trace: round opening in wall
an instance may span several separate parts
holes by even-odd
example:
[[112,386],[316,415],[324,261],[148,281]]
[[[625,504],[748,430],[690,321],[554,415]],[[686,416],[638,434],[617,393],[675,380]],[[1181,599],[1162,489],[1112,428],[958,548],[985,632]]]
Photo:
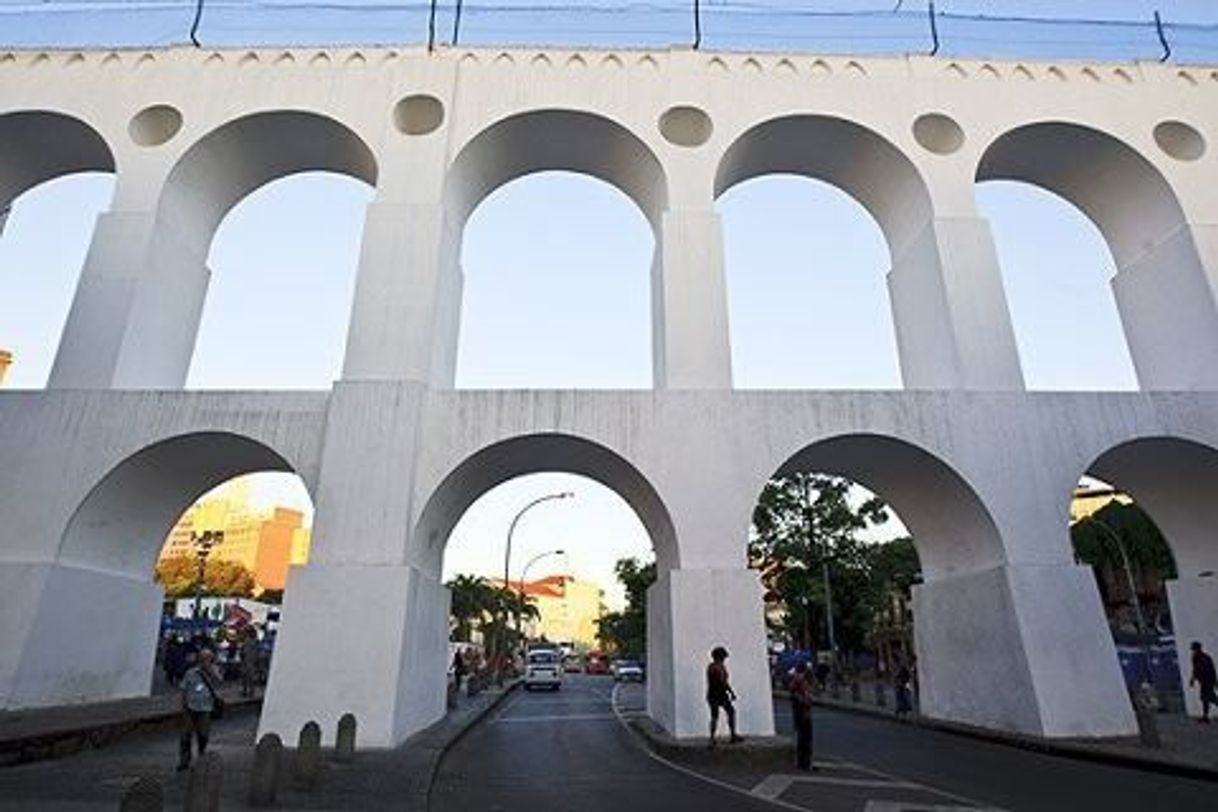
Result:
[[143,109],[132,118],[129,124],[129,134],[133,141],[141,146],[150,147],[166,143],[176,135],[182,126],[183,120],[182,114],[174,107],[167,105],[155,105]]
[[1201,133],[1193,127],[1180,121],[1165,121],[1158,124],[1154,130],[1154,138],[1160,148],[1171,157],[1183,161],[1194,161],[1202,157],[1206,150],[1206,142]]
[[690,106],[675,106],[664,112],[659,119],[659,129],[664,138],[671,143],[683,147],[697,147],[707,142],[713,133],[713,123],[707,114],[700,109]]
[[913,124],[913,134],[917,143],[930,152],[941,155],[947,155],[955,152],[963,145],[965,138],[963,130],[952,118],[943,114],[929,113],[918,117]]
[[445,113],[443,103],[436,97],[424,94],[415,94],[402,99],[394,106],[394,124],[400,132],[409,135],[423,135],[433,132],[443,124]]

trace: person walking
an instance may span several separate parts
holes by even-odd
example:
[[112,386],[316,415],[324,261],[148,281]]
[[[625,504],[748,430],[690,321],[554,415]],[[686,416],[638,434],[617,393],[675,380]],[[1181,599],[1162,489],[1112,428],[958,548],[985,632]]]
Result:
[[241,680],[241,696],[246,697],[252,697],[257,679],[258,663],[260,654],[258,638],[256,629],[250,625],[245,631],[238,651]]
[[214,654],[209,648],[199,651],[197,663],[186,671],[181,682],[182,715],[180,722],[179,755],[178,771],[189,769],[192,753],[192,736],[196,739],[199,757],[205,753],[208,742],[212,716],[221,704],[218,694],[220,679],[214,668]]
[[912,712],[912,694],[911,687],[912,675],[908,665],[902,663],[894,676],[895,690],[895,713],[897,717],[903,717]]
[[1218,705],[1218,695],[1215,690],[1218,683],[1218,677],[1212,657],[1202,649],[1202,644],[1198,641],[1193,641],[1190,646],[1191,650],[1192,672],[1189,686],[1199,686],[1199,697],[1202,704],[1202,716],[1199,721],[1203,723],[1209,723],[1209,711],[1210,705]]
[[728,672],[724,663],[728,656],[727,650],[719,645],[711,651],[711,662],[706,669],[706,696],[710,711],[710,730],[709,747],[713,749],[716,745],[715,738],[718,726],[719,710],[723,710],[727,718],[730,734],[730,743],[736,743],[744,740],[737,734],[735,709],[733,703],[737,697],[731,686]]
[[796,741],[796,762],[799,769],[805,771],[812,771],[812,708],[813,692],[806,662],[801,661],[795,667],[789,687]]

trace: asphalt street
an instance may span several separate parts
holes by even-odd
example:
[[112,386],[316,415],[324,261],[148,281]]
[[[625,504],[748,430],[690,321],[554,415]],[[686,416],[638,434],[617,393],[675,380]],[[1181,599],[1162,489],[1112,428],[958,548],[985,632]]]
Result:
[[493,715],[469,732],[445,757],[432,790],[430,809],[434,812],[463,812],[477,810],[616,812],[643,812],[647,810],[695,810],[702,812],[725,810],[773,810],[770,804],[708,784],[702,779],[675,771],[649,757],[634,736],[616,717],[612,703],[613,682],[609,678],[570,675],[560,691],[529,693],[519,689]]
[[[821,812],[890,812],[980,809],[1079,812],[1083,810],[1200,812],[1218,809],[1218,784],[1049,756],[869,717],[821,709],[816,715],[816,773],[800,775],[784,764],[694,760],[676,765],[651,757],[615,714],[613,684],[605,678],[572,676],[559,693],[517,693],[455,746],[442,761],[430,807],[438,812],[472,809],[514,810],[695,810],[812,809]],[[617,709],[627,718],[643,706],[642,687],[629,686],[616,693]],[[790,730],[784,705],[778,704],[778,730]]]

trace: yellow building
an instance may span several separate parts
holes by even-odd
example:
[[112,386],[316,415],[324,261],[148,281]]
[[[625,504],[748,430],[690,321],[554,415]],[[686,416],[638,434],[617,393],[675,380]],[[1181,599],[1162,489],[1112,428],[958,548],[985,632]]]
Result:
[[1070,505],[1070,525],[1097,512],[1111,502],[1117,502],[1121,504],[1131,504],[1132,500],[1129,496],[1105,484],[1097,483],[1093,485],[1081,486],[1074,491]]
[[[544,638],[548,641],[570,643],[582,648],[596,648],[596,622],[605,612],[603,590],[594,583],[577,579],[569,575],[553,575],[539,580],[522,583],[513,581],[512,589],[522,589],[532,599],[540,614],[540,619],[530,624],[526,631],[532,639]],[[501,586],[502,580],[491,579],[491,584]]]
[[12,353],[6,350],[0,349],[0,385],[3,385],[7,373],[12,364],[13,358]]
[[251,509],[251,484],[247,478],[241,478],[199,501],[186,511],[171,531],[161,552],[160,558],[196,554],[191,534],[209,531],[221,531],[224,539],[209,553],[214,560],[238,562],[252,573],[257,590],[283,589],[289,564],[307,564],[310,529],[302,526],[303,514],[297,510],[281,507],[258,510]]

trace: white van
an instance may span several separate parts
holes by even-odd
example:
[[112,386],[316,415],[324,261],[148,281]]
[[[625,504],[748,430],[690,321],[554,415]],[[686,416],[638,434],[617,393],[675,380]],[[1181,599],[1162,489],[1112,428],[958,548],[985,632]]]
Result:
[[563,680],[563,657],[561,651],[552,649],[534,649],[527,652],[524,684],[525,690],[531,690],[535,687],[548,687],[554,690],[560,690]]

